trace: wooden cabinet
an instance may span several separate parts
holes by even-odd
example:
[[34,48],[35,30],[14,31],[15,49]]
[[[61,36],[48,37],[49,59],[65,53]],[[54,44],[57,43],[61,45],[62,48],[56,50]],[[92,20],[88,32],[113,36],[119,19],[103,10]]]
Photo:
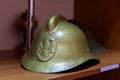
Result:
[[[61,73],[47,74],[31,72],[27,70],[24,69],[21,65],[21,54],[23,53],[12,51],[4,51],[0,52],[0,80],[30,80],[28,79],[33,80],[120,80],[119,73],[120,75],[120,70],[119,66],[120,62],[120,23],[120,0],[74,0],[75,5],[74,8],[74,19],[77,20],[83,24],[88,28],[91,30],[95,37],[107,50],[107,52],[102,54],[98,54],[94,55],[100,60],[100,63],[83,70],[79,70],[71,72]],[[115,67],[112,67],[105,71],[106,72],[101,72],[101,69],[105,67],[113,66],[116,65]]]

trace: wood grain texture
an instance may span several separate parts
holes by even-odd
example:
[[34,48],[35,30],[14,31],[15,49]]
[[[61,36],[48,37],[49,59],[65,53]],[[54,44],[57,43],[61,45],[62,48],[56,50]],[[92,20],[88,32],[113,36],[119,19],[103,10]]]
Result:
[[82,23],[86,25],[86,27],[90,29],[93,33],[95,37],[102,45],[108,49],[116,49],[120,50],[120,35],[119,37],[120,31],[120,0],[91,0],[93,1],[85,0],[86,1],[82,0],[75,0],[75,16],[74,14],[75,19],[76,19]]
[[[110,65],[120,63],[120,51],[112,50],[107,52],[103,54],[94,55],[100,60],[100,63],[96,65],[90,67],[82,70],[78,70],[69,72],[52,74],[46,74],[33,72],[26,70],[22,67],[21,66],[21,60],[20,62],[21,57],[19,56],[18,58],[17,52],[16,54],[13,50],[9,56],[10,51],[3,53],[5,52],[0,53],[2,54],[0,57],[1,61],[0,59],[0,80],[17,80],[15,79],[20,80],[30,80],[28,79],[35,80],[71,80],[81,78],[88,76],[93,75],[100,73],[100,69],[101,67]],[[8,60],[6,56],[6,58],[3,58],[1,57],[7,55],[9,55]]]

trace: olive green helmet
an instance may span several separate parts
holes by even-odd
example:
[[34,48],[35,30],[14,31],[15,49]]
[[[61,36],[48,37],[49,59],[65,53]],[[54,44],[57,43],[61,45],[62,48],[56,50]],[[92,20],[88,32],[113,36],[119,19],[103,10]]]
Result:
[[56,14],[51,17],[50,18],[47,23],[45,27],[41,27],[39,31],[34,39],[33,43],[32,44],[31,48],[27,53],[23,55],[22,60],[22,66],[31,71],[47,73],[51,73],[65,71],[71,69],[84,63],[89,60],[93,59],[97,59],[90,53],[88,46],[86,38],[83,32],[75,25],[67,21],[62,15]]

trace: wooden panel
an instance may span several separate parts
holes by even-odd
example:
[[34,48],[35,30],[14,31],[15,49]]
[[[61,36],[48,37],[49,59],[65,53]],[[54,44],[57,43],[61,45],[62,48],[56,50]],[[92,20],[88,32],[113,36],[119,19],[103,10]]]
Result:
[[93,1],[89,0],[90,1],[86,0],[75,0],[75,19],[79,20],[81,22],[87,26],[93,33],[96,39],[103,45],[108,49],[116,49],[120,50],[120,35],[119,37],[120,31],[120,0],[91,0]]
[[92,28],[96,26],[97,24],[96,25],[96,20],[97,16],[96,18],[97,14],[97,0],[75,0],[74,14],[75,21],[76,20],[77,20],[81,22],[83,24],[89,28]]
[[[120,27],[119,29],[120,25],[120,12],[119,14],[120,8],[120,3],[118,1],[120,0],[99,0],[98,5],[98,21],[97,26],[98,24],[98,28],[96,32],[96,33],[98,40],[100,40],[101,43],[105,45],[105,47],[110,49],[112,48],[116,49],[120,49],[120,35],[119,37],[120,31]],[[95,29],[94,32],[96,29],[95,27]]]
[[114,69],[116,70],[112,70],[105,72],[93,75],[84,77],[79,79],[75,79],[78,80],[120,80],[120,75],[119,77],[120,72],[120,69]]
[[114,70],[113,70],[102,73],[101,74],[102,79],[100,80],[120,80],[120,74],[119,76],[120,72],[120,69],[116,69]]

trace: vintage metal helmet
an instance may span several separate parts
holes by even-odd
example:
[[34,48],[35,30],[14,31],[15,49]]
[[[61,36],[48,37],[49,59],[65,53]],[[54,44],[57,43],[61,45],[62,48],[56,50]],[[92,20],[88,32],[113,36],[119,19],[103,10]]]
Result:
[[32,44],[31,48],[22,58],[22,66],[31,71],[47,73],[51,73],[64,71],[69,70],[84,63],[89,60],[93,59],[97,59],[90,53],[88,46],[86,38],[83,32],[75,25],[67,21],[62,15],[56,14],[51,17],[50,18],[47,23],[45,27],[41,27],[39,31],[34,39],[33,43]]

